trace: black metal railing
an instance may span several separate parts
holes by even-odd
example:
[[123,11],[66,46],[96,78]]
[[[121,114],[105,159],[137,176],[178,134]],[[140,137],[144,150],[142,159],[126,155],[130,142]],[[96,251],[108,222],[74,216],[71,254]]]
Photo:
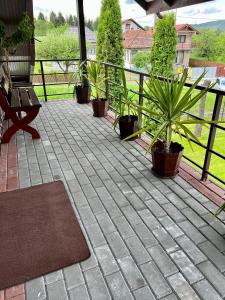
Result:
[[[43,94],[37,96],[42,98],[47,102],[49,97],[58,96],[64,96],[66,95],[72,98],[73,93],[68,91],[69,92],[57,93],[58,92],[50,93],[47,90],[48,86],[59,86],[63,85],[67,87],[69,82],[68,77],[73,73],[71,67],[68,72],[62,72],[46,71],[46,63],[53,63],[69,61],[73,63],[72,66],[76,65],[79,59],[61,59],[57,60],[34,60],[36,61],[26,60],[22,61],[25,63],[35,64],[37,70],[37,63],[40,67],[40,72],[30,74],[33,79],[33,83],[34,87],[43,86]],[[209,175],[218,182],[225,185],[225,181],[216,174],[210,171],[210,164],[212,155],[214,155],[225,162],[225,155],[213,149],[215,142],[217,129],[225,131],[225,127],[220,125],[212,124],[210,127],[209,132],[207,137],[207,141],[205,145],[196,141],[197,140],[190,139],[192,143],[193,143],[205,151],[203,165],[188,156],[184,155],[185,159],[201,171],[201,179],[205,181]],[[147,99],[143,96],[144,80],[149,77],[149,74],[107,63],[103,63],[105,75],[106,78],[104,92],[106,93],[106,97],[115,100],[120,98],[116,95],[110,92],[111,88],[118,86],[118,84],[108,79],[108,76],[111,68],[119,70],[124,69],[127,76],[134,76],[133,81],[137,82],[137,90],[129,89],[130,92],[137,96],[137,103],[142,106]],[[219,120],[222,108],[223,98],[225,91],[214,88],[208,92],[215,96],[215,102],[213,108],[211,120]],[[138,112],[140,125],[141,127],[143,120],[148,116],[143,112]],[[57,79],[60,76],[65,79],[62,81],[58,80],[47,82],[47,76],[52,76]],[[195,90],[201,90],[205,88],[204,86],[198,85]],[[21,62],[21,60],[11,60],[10,63],[21,63]],[[189,87],[193,84],[187,82],[184,86]],[[110,104],[110,108],[115,111],[115,107]],[[159,122],[156,118],[151,118],[154,122]],[[148,132],[149,136],[153,136],[152,132]],[[39,76],[38,81],[34,82],[38,75]],[[186,115],[193,115],[189,111]],[[200,119],[198,116],[194,116]]]

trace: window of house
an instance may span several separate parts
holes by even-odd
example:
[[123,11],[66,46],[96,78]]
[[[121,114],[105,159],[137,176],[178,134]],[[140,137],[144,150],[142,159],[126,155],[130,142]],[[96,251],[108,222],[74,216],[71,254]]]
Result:
[[185,43],[186,39],[186,35],[180,35],[179,38],[179,43]]

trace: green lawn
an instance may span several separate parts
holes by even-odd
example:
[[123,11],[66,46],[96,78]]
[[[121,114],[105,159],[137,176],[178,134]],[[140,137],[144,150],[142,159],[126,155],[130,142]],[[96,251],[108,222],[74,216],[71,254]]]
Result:
[[[73,86],[63,85],[57,85],[53,86],[46,86],[46,91],[48,95],[52,95],[52,96],[48,96],[48,101],[56,100],[73,99],[73,95],[65,93],[72,93],[73,91]],[[37,95],[41,101],[44,101],[44,91],[42,86],[37,86],[39,87],[35,87],[35,91]],[[53,95],[54,94],[66,94],[64,95]]]

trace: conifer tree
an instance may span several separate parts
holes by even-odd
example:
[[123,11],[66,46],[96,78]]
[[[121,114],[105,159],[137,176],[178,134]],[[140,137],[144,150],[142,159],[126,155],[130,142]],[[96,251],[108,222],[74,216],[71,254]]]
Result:
[[156,23],[155,32],[153,36],[153,44],[151,52],[150,60],[151,64],[151,70],[154,74],[164,76],[169,76],[173,75],[174,71],[174,64],[176,56],[177,35],[176,28],[176,22],[175,15],[170,13],[157,20]]
[[[121,13],[119,4],[119,0],[102,0],[102,4],[98,27],[97,38],[97,44],[96,48],[97,60],[108,63],[117,64],[115,65],[124,66],[124,54],[123,41],[122,28]],[[110,68],[109,73],[109,78],[113,81],[119,83],[120,81],[120,77],[117,70],[113,68]]]

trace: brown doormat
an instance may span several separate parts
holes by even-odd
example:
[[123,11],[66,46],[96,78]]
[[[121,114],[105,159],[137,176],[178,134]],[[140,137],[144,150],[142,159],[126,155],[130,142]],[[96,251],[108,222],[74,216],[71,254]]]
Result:
[[62,182],[58,181],[51,183],[44,184],[37,186],[8,192],[0,193],[0,290],[12,286],[25,282],[31,279],[57,270],[67,266],[87,259],[90,255],[88,247],[73,210],[68,195]]

